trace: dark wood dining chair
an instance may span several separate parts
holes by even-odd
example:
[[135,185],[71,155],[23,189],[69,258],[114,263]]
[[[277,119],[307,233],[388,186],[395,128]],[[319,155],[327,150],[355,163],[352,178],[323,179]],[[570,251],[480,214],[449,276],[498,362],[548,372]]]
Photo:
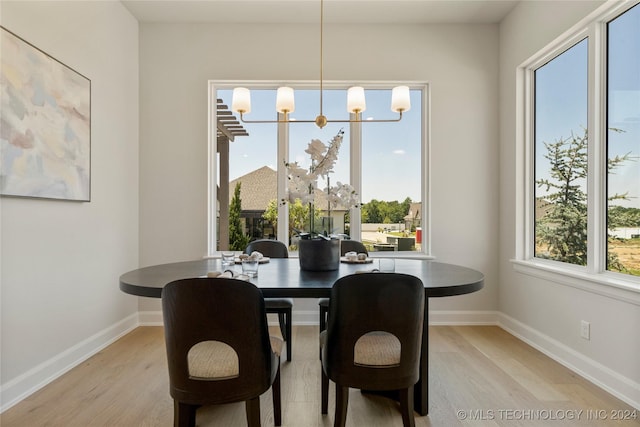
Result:
[[[340,249],[341,257],[344,256],[348,252],[365,253],[368,257],[368,252],[365,246],[361,241],[353,240],[341,240],[340,245]],[[319,308],[319,327],[320,331],[326,330],[326,322],[329,305],[329,298],[322,298],[318,300]]]
[[[292,313],[293,299],[289,298],[265,298],[265,305],[267,313],[274,313],[278,315],[278,319],[282,336],[286,343],[287,361],[291,361],[292,357]],[[249,243],[244,252],[247,254],[257,251],[270,258],[288,258],[288,250],[286,245],[278,240],[268,239],[259,239]]]
[[242,280],[226,278],[193,278],[175,281],[166,285],[162,292],[162,304],[171,396],[174,400],[174,426],[195,426],[196,409],[201,406],[245,401],[247,422],[250,427],[260,426],[260,396],[272,386],[274,421],[276,426],[281,425],[280,360],[281,339],[269,335],[263,296],[261,292],[255,285]]
[[329,379],[336,384],[336,401],[334,426],[344,426],[346,421],[349,387],[371,391],[394,391],[398,393],[404,427],[415,425],[413,397],[413,387],[418,380],[423,326],[425,293],[422,281],[414,276],[397,273],[360,273],[338,279],[332,288],[327,328],[320,336],[322,373],[321,390],[321,413],[327,415]]

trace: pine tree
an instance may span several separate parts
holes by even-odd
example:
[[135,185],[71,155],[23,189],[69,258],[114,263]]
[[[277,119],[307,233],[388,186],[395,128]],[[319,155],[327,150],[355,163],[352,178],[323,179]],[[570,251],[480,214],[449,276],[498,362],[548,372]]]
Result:
[[234,195],[230,203],[229,216],[229,229],[230,249],[236,251],[243,251],[249,243],[249,236],[244,234],[240,216],[242,208],[241,207],[241,196],[240,198],[241,183],[237,183],[234,190]]
[[[572,136],[552,143],[543,142],[547,151],[544,157],[550,162],[550,178],[536,179],[536,186],[545,188],[546,213],[540,218],[536,218],[535,230],[536,248],[536,257],[545,258],[580,265],[587,265],[587,195],[585,191],[587,174],[587,146],[588,138],[587,130],[580,136]],[[624,271],[624,267],[619,261],[615,253],[609,252],[607,256],[609,269]],[[610,172],[623,162],[630,159],[629,154],[608,159],[607,167]],[[627,194],[615,194],[608,197],[609,201],[626,199]]]

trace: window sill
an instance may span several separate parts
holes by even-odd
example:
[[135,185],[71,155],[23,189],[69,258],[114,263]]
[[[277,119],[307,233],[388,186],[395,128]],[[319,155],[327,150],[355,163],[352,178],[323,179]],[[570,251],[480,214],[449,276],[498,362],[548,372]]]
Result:
[[590,273],[583,269],[570,266],[559,265],[555,262],[546,262],[542,260],[511,260],[515,271],[523,274],[555,282],[563,285],[572,287],[603,296],[640,306],[640,282],[635,280],[633,276],[629,279],[623,278],[619,274],[606,272],[596,274]]

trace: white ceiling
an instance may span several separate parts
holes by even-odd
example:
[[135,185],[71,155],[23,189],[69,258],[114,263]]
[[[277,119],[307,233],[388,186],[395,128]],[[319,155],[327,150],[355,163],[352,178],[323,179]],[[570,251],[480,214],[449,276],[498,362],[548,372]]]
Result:
[[[497,23],[509,13],[520,0],[325,0],[324,9],[324,21],[328,23],[418,24],[425,23],[457,23],[461,24],[478,23]],[[319,22],[320,10],[320,0],[121,0],[124,5],[140,22],[249,23],[304,23],[315,24]]]

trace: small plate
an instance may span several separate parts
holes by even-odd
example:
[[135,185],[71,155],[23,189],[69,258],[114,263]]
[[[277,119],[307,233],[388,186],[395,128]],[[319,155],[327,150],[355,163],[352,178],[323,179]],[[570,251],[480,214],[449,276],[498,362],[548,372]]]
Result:
[[365,260],[350,260],[345,257],[341,257],[340,260],[342,263],[353,264],[363,264],[372,263],[374,259],[370,258],[366,258]]
[[[259,264],[269,263],[270,262],[270,258],[268,257],[264,257],[259,260]],[[235,259],[235,263],[237,264],[241,264],[242,262],[240,258],[236,257]]]

